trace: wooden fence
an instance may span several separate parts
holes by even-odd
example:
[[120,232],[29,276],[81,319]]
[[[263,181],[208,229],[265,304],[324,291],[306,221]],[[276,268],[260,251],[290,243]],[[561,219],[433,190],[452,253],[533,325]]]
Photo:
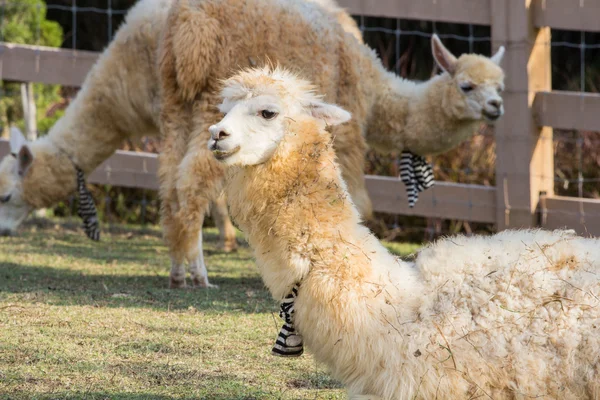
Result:
[[[497,123],[495,130],[497,149],[496,173],[497,187],[440,182],[433,188],[423,193],[415,209],[408,209],[404,185],[396,178],[367,176],[367,185],[376,211],[389,213],[496,223],[499,229],[540,226],[547,228],[570,227],[584,234],[600,235],[600,200],[554,196],[554,172],[552,128],[600,131],[600,94],[551,91],[550,28],[600,32],[600,0],[571,1],[553,0],[338,0],[351,14],[359,15],[487,25],[491,26],[493,52],[503,44],[507,50],[503,65],[507,76],[504,96],[506,116]],[[89,52],[0,43],[0,78],[6,80],[79,86],[99,54]],[[151,189],[157,189],[157,158],[155,154],[119,151],[98,168],[89,179],[93,183]],[[0,157],[8,152],[8,144],[0,139]]]

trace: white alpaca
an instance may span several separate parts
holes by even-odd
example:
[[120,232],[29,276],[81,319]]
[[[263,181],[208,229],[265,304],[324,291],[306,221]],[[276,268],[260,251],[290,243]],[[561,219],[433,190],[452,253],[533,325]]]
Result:
[[[64,116],[53,126],[48,134],[33,142],[27,142],[16,128],[11,131],[11,151],[15,156],[6,156],[0,164],[0,235],[12,234],[30,212],[36,208],[50,207],[74,193],[76,189],[76,168],[81,169],[85,175],[89,174],[120,147],[125,139],[138,140],[143,136],[159,136],[158,119],[160,105],[156,58],[161,33],[165,25],[169,8],[174,0],[141,0],[130,10],[112,42],[102,54],[87,76],[77,96],[67,108]],[[235,231],[228,217],[224,201],[216,199],[213,208],[213,214],[221,232],[223,246],[227,251],[235,245]],[[211,287],[200,248],[196,258],[190,262],[190,271],[196,287]]]
[[226,168],[226,191],[232,216],[248,237],[265,284],[276,299],[282,299],[298,284],[294,321],[308,348],[347,388],[351,399],[465,399],[470,398],[523,399],[536,397],[554,399],[599,399],[600,391],[600,240],[579,238],[570,232],[509,231],[490,237],[457,237],[444,239],[420,252],[415,264],[404,262],[390,254],[360,222],[341,176],[326,126],[346,122],[351,115],[338,107],[323,103],[309,84],[282,70],[254,69],[240,73],[224,82],[222,110],[227,115],[210,129],[209,148]]
[[160,71],[162,100],[161,129],[166,144],[159,158],[159,170],[162,224],[172,263],[172,286],[185,285],[184,261],[197,252],[197,236],[209,203],[221,190],[223,170],[205,148],[209,127],[221,119],[217,109],[219,100],[215,94],[221,82],[239,68],[274,63],[299,71],[316,85],[327,101],[339,104],[354,115],[350,123],[332,128],[335,148],[343,176],[353,200],[365,220],[371,216],[372,210],[364,179],[364,161],[366,144],[385,151],[409,151],[419,156],[435,154],[451,149],[478,132],[483,121],[492,123],[504,113],[500,92],[503,88],[504,73],[499,65],[505,50],[501,49],[491,58],[470,54],[454,57],[434,35],[432,42],[433,55],[445,72],[424,83],[413,83],[386,71],[374,51],[359,41],[339,24],[332,24],[331,14],[313,4],[292,0],[182,0],[172,7],[161,48]]
[[[125,21],[86,78],[79,92],[62,117],[45,137],[29,143],[17,129],[11,131],[11,151],[15,156],[6,156],[0,164],[0,236],[12,234],[32,210],[52,206],[72,194],[76,189],[76,167],[88,175],[119,148],[125,139],[138,140],[143,136],[159,136],[158,119],[160,112],[160,102],[157,65],[157,56],[160,37],[165,27],[168,11],[175,0],[140,0],[127,14]],[[224,199],[218,197],[211,206],[213,216],[221,234],[221,246],[226,252],[236,248],[236,233],[229,219]],[[214,287],[208,280],[201,241],[189,258],[190,274],[195,287]],[[309,0],[321,5],[334,15],[348,32],[360,39],[360,32],[352,19],[331,0]]]

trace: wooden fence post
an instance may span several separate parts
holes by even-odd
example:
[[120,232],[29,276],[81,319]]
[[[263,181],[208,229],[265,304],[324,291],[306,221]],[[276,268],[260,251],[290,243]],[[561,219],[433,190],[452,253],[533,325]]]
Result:
[[506,89],[504,95],[505,115],[498,123],[495,130],[496,144],[497,229],[529,227],[537,225],[536,211],[541,193],[553,195],[554,177],[554,168],[552,134],[552,127],[541,128],[535,123],[532,106],[536,91],[551,91],[550,27],[534,28],[531,4],[534,0],[490,0],[491,10],[492,50],[496,51],[502,44],[506,49],[506,54],[502,65],[506,72]]

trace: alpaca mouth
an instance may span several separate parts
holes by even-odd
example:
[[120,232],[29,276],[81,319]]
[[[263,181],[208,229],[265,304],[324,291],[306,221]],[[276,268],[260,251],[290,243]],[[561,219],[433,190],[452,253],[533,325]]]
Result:
[[499,111],[493,112],[491,112],[484,110],[483,109],[482,113],[485,119],[489,121],[490,122],[494,122],[500,118],[501,114]]
[[214,155],[217,160],[224,160],[229,157],[235,154],[240,150],[240,146],[238,145],[233,149],[229,151],[224,151],[219,149],[215,147],[212,151]]

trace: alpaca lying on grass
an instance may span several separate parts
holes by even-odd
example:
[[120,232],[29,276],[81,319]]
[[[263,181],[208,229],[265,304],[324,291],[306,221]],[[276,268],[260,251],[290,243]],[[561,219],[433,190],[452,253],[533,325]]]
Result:
[[226,192],[231,214],[248,238],[264,281],[275,299],[283,299],[298,284],[293,323],[316,358],[330,368],[332,375],[347,387],[351,399],[465,399],[470,398],[521,399],[537,397],[557,399],[600,399],[600,240],[579,238],[570,232],[506,231],[491,237],[455,237],[442,240],[420,252],[414,265],[392,256],[360,222],[358,212],[346,190],[326,126],[347,123],[351,115],[337,106],[325,104],[310,85],[282,69],[254,69],[245,71],[225,81],[220,109],[226,116],[210,129],[209,149],[226,169]]
[[315,83],[327,101],[338,103],[353,114],[352,122],[332,128],[333,143],[348,190],[363,218],[369,218],[372,211],[364,180],[365,139],[372,146],[385,151],[409,151],[422,156],[447,151],[476,133],[483,121],[493,122],[504,113],[501,95],[504,73],[498,65],[504,53],[503,48],[490,59],[479,55],[463,55],[457,59],[442,44],[435,35],[432,40],[433,55],[445,73],[419,84],[402,79],[385,70],[375,52],[333,22],[332,16],[313,4],[291,0],[180,0],[172,8],[161,49],[160,68],[162,103],[161,128],[166,141],[160,156],[160,172],[163,228],[172,259],[173,286],[185,285],[183,263],[197,247],[198,232],[210,200],[219,193],[223,174],[222,168],[205,148],[209,127],[222,117],[215,107],[220,103],[216,93],[222,79],[229,77],[237,68],[264,65],[268,60],[296,70]]
[[[50,130],[49,134],[32,143],[28,143],[18,131],[12,131],[11,150],[15,157],[6,157],[0,164],[0,235],[12,234],[29,213],[36,208],[50,207],[76,191],[76,168],[80,168],[87,176],[112,154],[128,139],[136,140],[144,136],[159,136],[158,117],[160,113],[160,105],[157,64],[157,47],[166,23],[168,11],[174,0],[140,0],[129,12],[124,23],[85,80],[81,90],[66,111],[65,116]],[[215,198],[212,207],[213,216],[221,234],[221,246],[226,252],[236,248],[235,232],[228,215],[224,198]],[[200,246],[191,249],[187,254],[194,286],[205,287],[211,286],[208,280]],[[353,20],[331,0],[309,0],[321,5],[336,16],[343,28],[360,40],[360,32]],[[201,223],[196,228],[200,232]]]

